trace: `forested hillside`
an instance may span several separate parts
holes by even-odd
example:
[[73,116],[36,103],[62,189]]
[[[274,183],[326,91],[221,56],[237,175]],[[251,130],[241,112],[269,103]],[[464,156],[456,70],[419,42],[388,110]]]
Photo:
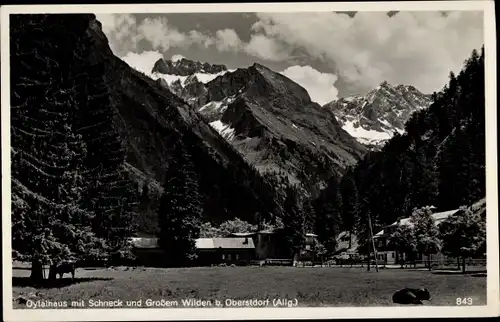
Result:
[[[264,217],[279,216],[282,211],[276,194],[279,184],[274,178],[263,178],[242,156],[183,101],[151,79],[133,70],[125,63],[113,55],[99,23],[93,15],[67,14],[68,15],[12,15],[10,21],[11,79],[12,238],[13,258],[23,260],[32,260],[34,279],[41,279],[41,264],[73,258],[79,260],[95,260],[121,250],[127,238],[140,233],[154,235],[160,230],[159,223],[166,214],[157,211],[165,186],[174,194],[165,197],[177,198],[185,206],[196,209],[197,221],[221,222],[236,217],[252,222],[259,222]],[[174,167],[180,163],[189,163],[190,171]],[[176,187],[168,175],[175,173]],[[186,181],[193,190],[182,190]],[[198,197],[195,202],[188,198],[192,194]]]
[[349,169],[340,182],[332,181],[324,193],[328,196],[318,199],[318,213],[326,208],[333,209],[334,226],[339,229],[352,230],[364,233],[368,214],[370,214],[376,228],[393,222],[399,218],[410,216],[413,208],[433,205],[442,211],[472,204],[485,196],[485,98],[484,75],[484,47],[479,54],[475,49],[457,76],[450,72],[449,83],[439,92],[432,95],[433,102],[429,108],[415,113],[405,125],[406,134],[401,135],[397,134],[378,152],[370,152],[355,166]]

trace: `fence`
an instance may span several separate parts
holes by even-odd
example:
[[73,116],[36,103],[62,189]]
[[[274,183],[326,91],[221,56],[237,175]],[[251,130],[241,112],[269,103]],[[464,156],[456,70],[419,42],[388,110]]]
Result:
[[291,259],[266,259],[264,260],[255,260],[250,262],[250,265],[254,265],[265,266],[263,265],[270,266],[292,266],[293,262]]

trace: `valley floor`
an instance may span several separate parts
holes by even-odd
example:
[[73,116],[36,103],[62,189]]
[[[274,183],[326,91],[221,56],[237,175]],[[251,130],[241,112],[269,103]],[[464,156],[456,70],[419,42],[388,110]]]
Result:
[[14,308],[26,308],[26,304],[20,304],[15,300],[21,296],[25,299],[59,301],[98,300],[141,300],[144,308],[146,299],[161,300],[177,300],[182,308],[182,299],[219,300],[223,301],[228,298],[237,300],[270,299],[270,307],[274,298],[296,299],[299,306],[392,306],[392,294],[403,287],[426,287],[430,292],[432,300],[425,305],[438,305],[455,306],[457,297],[472,299],[474,305],[486,305],[486,277],[482,274],[435,274],[427,271],[415,270],[381,269],[378,273],[373,270],[369,272],[361,268],[347,268],[331,267],[317,268],[271,267],[215,267],[170,269],[152,268],[123,268],[91,270],[78,269],[74,282],[67,274],[57,287],[37,289],[29,285],[29,268],[13,268],[13,298]]

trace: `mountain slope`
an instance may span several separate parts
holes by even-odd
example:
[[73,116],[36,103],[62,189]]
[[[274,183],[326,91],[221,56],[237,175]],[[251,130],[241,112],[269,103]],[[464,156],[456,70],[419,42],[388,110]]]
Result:
[[[340,177],[346,167],[355,164],[364,153],[365,149],[340,127],[333,113],[312,102],[306,90],[286,77],[257,63],[249,67],[213,74],[214,78],[209,81],[199,81],[195,75],[187,77],[181,84],[174,82],[164,84],[167,88],[178,87],[176,93],[185,100],[204,117],[206,121],[224,137],[252,164],[262,173],[277,173],[288,178],[292,184],[300,184],[307,191],[315,195],[331,176]],[[174,75],[164,75],[163,79],[171,80]],[[170,72],[177,72],[170,68]]]
[[[172,152],[175,144],[184,144],[192,158],[198,177],[204,204],[204,219],[218,222],[236,217],[252,222],[257,220],[256,213],[262,216],[279,215],[280,209],[276,201],[274,182],[268,182],[257,173],[213,128],[203,121],[197,113],[183,101],[155,81],[132,69],[124,62],[113,55],[108,45],[107,39],[94,15],[72,15],[80,24],[79,29],[69,24],[63,24],[58,27],[61,33],[73,34],[77,37],[90,37],[90,44],[85,50],[85,55],[76,59],[76,53],[49,34],[50,40],[35,42],[30,42],[27,52],[44,54],[47,48],[62,48],[60,54],[48,53],[40,59],[50,64],[65,60],[82,70],[87,70],[94,77],[102,80],[107,93],[101,94],[93,90],[84,91],[85,83],[78,87],[72,99],[75,103],[98,94],[110,101],[112,116],[107,124],[117,132],[119,142],[125,150],[124,158],[115,160],[126,171],[128,180],[135,185],[135,196],[140,201],[136,210],[139,214],[139,229],[141,233],[154,234],[157,228],[157,213],[158,200],[162,192],[160,187],[166,179],[165,175],[169,164],[177,158]],[[36,178],[30,178],[35,181],[24,195],[34,195],[43,200],[45,194],[42,183]],[[23,70],[26,74],[17,75],[20,79],[27,78],[36,81],[44,75],[31,72],[29,68]],[[25,138],[13,142],[13,150],[27,151],[33,147],[25,145]],[[18,182],[24,187],[27,178],[21,175],[16,178],[13,171],[13,184]],[[19,153],[13,168],[25,161]],[[13,196],[17,205],[22,205],[23,196]],[[24,106],[12,111],[12,114],[22,115]],[[20,123],[12,123],[13,131],[20,132]],[[43,94],[33,92],[40,100]],[[48,75],[54,70],[49,68]],[[31,18],[26,16],[27,22]]]
[[379,148],[384,144],[396,133],[400,134],[404,133],[404,125],[409,119],[414,112],[427,108],[431,103],[431,96],[423,94],[414,87],[410,85],[399,85],[395,86],[391,85],[386,82],[382,82],[381,84],[364,96],[358,95],[341,99],[325,104],[324,107],[333,111],[342,127],[344,129],[361,143],[371,147],[375,147]]

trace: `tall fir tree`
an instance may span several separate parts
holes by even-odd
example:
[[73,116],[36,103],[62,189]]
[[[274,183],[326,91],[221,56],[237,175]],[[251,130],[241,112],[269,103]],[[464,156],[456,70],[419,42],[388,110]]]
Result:
[[343,209],[342,197],[340,191],[340,184],[336,178],[332,178],[329,183],[326,189],[322,191],[316,203],[316,225],[315,230],[319,240],[329,253],[334,253],[336,249],[336,238],[340,232],[343,226],[341,218],[342,209]]
[[283,216],[282,220],[286,246],[289,251],[291,256],[293,256],[301,250],[305,243],[304,228],[304,217],[302,212],[299,194],[295,187],[290,186],[286,188],[286,197],[284,203]]
[[203,210],[198,181],[191,155],[183,140],[180,139],[173,152],[173,157],[167,171],[165,182],[163,186],[164,192],[161,198],[158,213],[160,230],[159,237],[159,246],[166,251],[167,266],[190,266],[196,258],[195,240],[199,237],[200,233],[201,219]]
[[[42,278],[42,265],[69,259],[83,260],[105,256],[112,241],[106,236],[99,235],[92,224],[101,215],[89,203],[88,187],[98,178],[107,189],[111,187],[107,174],[95,176],[102,164],[117,156],[103,155],[92,168],[87,161],[91,158],[90,154],[96,143],[106,145],[106,139],[96,142],[93,138],[80,131],[84,125],[89,128],[107,120],[94,118],[88,114],[91,107],[95,111],[108,111],[110,106],[107,100],[88,100],[94,91],[84,89],[95,84],[95,89],[106,86],[102,81],[103,71],[94,69],[89,59],[89,50],[93,45],[87,34],[92,15],[14,15],[11,20],[11,89],[11,125],[13,208],[12,220],[13,252],[19,259],[32,261],[32,279],[38,283]],[[115,204],[114,210],[129,209],[126,203]],[[122,220],[114,223],[113,228],[122,227]],[[108,196],[107,191],[100,191],[103,198]],[[124,162],[119,157],[112,162]],[[104,201],[96,201],[100,207]],[[98,132],[99,136],[107,133]]]
[[357,188],[356,183],[354,179],[352,171],[349,169],[346,173],[342,178],[341,185],[341,195],[340,197],[342,201],[342,225],[343,229],[352,233],[354,230],[356,221],[359,216],[359,197]]

